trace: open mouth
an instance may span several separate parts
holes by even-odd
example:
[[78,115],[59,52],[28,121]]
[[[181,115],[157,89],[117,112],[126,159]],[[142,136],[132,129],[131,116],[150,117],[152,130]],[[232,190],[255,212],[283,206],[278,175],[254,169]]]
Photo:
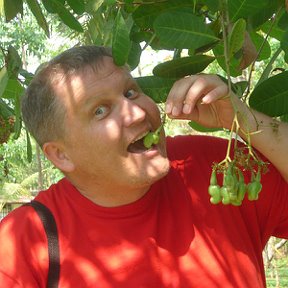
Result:
[[127,151],[131,153],[142,153],[152,149],[154,149],[152,148],[156,146],[154,145],[151,146],[153,147],[147,148],[145,147],[143,142],[145,137],[149,132],[148,130],[146,133],[141,135],[141,136],[136,139],[128,146]]

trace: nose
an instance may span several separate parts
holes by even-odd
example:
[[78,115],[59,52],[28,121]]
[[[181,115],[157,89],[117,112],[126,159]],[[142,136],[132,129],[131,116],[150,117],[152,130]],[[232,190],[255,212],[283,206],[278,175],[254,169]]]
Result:
[[123,120],[123,123],[125,127],[128,127],[135,124],[140,123],[145,119],[146,115],[146,111],[134,102],[128,99],[124,99],[121,111],[121,115]]

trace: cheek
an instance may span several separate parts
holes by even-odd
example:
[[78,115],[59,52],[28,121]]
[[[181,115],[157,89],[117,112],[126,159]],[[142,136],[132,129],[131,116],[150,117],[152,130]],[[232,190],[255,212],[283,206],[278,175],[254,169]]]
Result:
[[150,97],[146,96],[147,97],[146,100],[145,105],[146,109],[150,115],[154,118],[158,117],[157,118],[157,121],[160,116],[160,112],[158,106],[156,104]]
[[103,140],[110,142],[110,143],[113,142],[119,141],[121,134],[120,122],[114,119],[109,119],[108,121],[101,123],[104,124],[99,127],[98,128],[96,132],[100,137],[96,137],[100,140],[99,141],[103,142]]

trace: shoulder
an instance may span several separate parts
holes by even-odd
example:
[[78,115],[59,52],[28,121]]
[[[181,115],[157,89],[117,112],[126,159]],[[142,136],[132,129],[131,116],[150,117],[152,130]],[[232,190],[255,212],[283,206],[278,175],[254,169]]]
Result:
[[56,183],[51,185],[47,190],[40,191],[36,197],[35,196],[35,200],[41,203],[51,210],[51,212],[54,212],[56,208],[58,208],[62,205],[66,195],[66,192],[70,192],[71,189],[75,189],[72,185],[66,178],[62,178],[61,180]]
[[1,221],[0,226],[0,239],[5,239],[1,237],[14,238],[16,242],[18,238],[22,242],[24,234],[26,239],[34,236],[38,233],[42,234],[43,230],[41,221],[38,216],[33,207],[24,205],[18,208],[17,208],[11,212]]
[[268,240],[269,236],[273,235],[279,238],[284,238],[288,239],[288,183],[284,180],[280,174],[271,163],[268,167],[268,172],[262,175],[261,184],[262,182],[262,190],[257,201],[255,201],[255,206],[257,211],[257,215],[259,219],[265,219],[265,221],[259,220],[263,232],[262,233],[265,238],[266,235],[266,241]]
[[16,287],[16,282],[18,287],[27,287],[38,287],[38,283],[45,283],[47,273],[48,265],[47,239],[44,228],[40,219],[33,208],[29,206],[21,206],[8,214],[0,223],[0,259],[5,259],[5,261],[0,261],[0,277],[1,281],[0,282],[6,285],[5,287]]
[[[31,242],[39,242],[45,244],[47,240],[43,224],[38,214],[34,208],[30,205],[24,205],[15,209],[11,212],[1,221],[0,226],[0,240],[5,239],[11,239],[15,245],[23,247]],[[52,206],[52,209],[56,204],[61,201],[61,195],[62,186],[66,187],[66,184],[63,184],[63,180],[61,180],[56,184],[52,185],[51,187],[46,190],[41,191],[34,199],[45,205],[50,211]],[[60,198],[57,201],[57,196]],[[10,241],[5,241],[6,244]]]

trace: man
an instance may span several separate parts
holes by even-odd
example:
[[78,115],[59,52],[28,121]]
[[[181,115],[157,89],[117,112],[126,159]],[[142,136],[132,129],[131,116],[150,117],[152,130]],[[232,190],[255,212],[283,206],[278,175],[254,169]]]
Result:
[[[218,77],[209,75],[195,75],[177,81],[168,96],[165,112],[172,118],[191,119],[207,126],[230,128],[234,115],[233,104],[242,116],[242,137],[247,131],[255,132],[260,124],[261,133],[251,133],[252,144],[271,164],[267,173],[262,176],[263,187],[259,200],[251,202],[245,198],[241,206],[225,205],[211,205],[207,191],[213,162],[219,162],[225,158],[227,144],[226,140],[205,136],[183,136],[166,139],[162,130],[159,143],[148,149],[143,146],[143,139],[148,132],[157,130],[161,123],[158,109],[152,100],[142,92],[130,75],[127,67],[119,67],[115,65],[108,49],[90,46],[73,48],[61,54],[42,68],[29,86],[23,100],[22,111],[25,124],[40,145],[48,159],[65,174],[65,178],[45,191],[40,192],[36,200],[49,208],[55,218],[59,238],[60,266],[59,287],[206,287],[265,287],[265,278],[262,258],[262,250],[271,235],[288,238],[288,212],[287,125],[280,123],[276,135],[269,124],[273,119],[255,111],[251,112],[234,94],[227,98],[228,88]],[[1,222],[0,237],[0,287],[46,287],[49,262],[47,240],[43,225],[33,208],[25,206],[15,210]]]

